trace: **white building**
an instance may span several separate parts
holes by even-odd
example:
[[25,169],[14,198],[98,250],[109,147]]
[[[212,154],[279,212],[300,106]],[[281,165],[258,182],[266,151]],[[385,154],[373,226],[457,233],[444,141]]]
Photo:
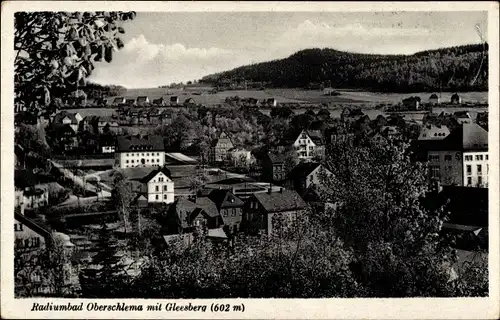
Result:
[[451,185],[475,187],[488,187],[488,175],[489,171],[488,156],[488,132],[478,125],[474,123],[470,124],[466,123],[449,134],[445,139],[438,141],[428,150],[429,172],[429,180],[438,180],[443,185]]
[[322,140],[320,135],[309,131],[303,130],[298,136],[294,142],[293,141],[293,146],[297,152],[297,156],[299,160],[311,160],[316,155],[321,155],[324,150]]
[[140,180],[143,184],[141,192],[147,196],[148,203],[173,203],[175,194],[174,189],[174,183],[170,176],[170,172],[167,168],[163,167],[154,170],[146,176]]
[[115,153],[115,165],[121,168],[146,167],[163,167],[165,162],[165,151],[162,137],[158,136],[149,136],[146,135],[142,136],[121,136],[117,137],[117,147]]

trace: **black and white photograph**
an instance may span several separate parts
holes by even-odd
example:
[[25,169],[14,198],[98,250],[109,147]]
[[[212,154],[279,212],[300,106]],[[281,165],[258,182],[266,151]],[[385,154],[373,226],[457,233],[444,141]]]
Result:
[[[83,5],[76,10],[17,10],[13,12],[11,42],[2,44],[2,52],[11,51],[13,92],[5,108],[9,107],[12,142],[2,134],[2,160],[8,153],[10,169],[3,162],[2,173],[9,171],[10,180],[2,184],[2,202],[11,201],[9,208],[2,205],[2,230],[12,231],[8,243],[2,236],[2,258],[12,262],[11,289],[14,301],[33,300],[25,312],[81,310],[80,300],[85,311],[212,311],[218,299],[230,299],[214,308],[238,318],[250,306],[245,299],[390,298],[491,298],[491,268],[488,257],[492,231],[498,241],[498,207],[494,207],[496,220],[491,220],[492,188],[498,185],[498,140],[489,141],[489,132],[498,128],[498,101],[491,107],[491,39],[499,30],[488,30],[490,3],[481,2],[475,10],[313,10],[267,10],[171,11],[167,9],[145,11],[138,1],[116,9],[88,11]],[[128,298],[165,302],[155,308],[124,305]],[[6,126],[6,110],[2,107],[2,127]],[[4,247],[11,246],[12,256],[5,256]],[[498,242],[490,246],[498,254]],[[2,69],[2,97],[5,89]]]

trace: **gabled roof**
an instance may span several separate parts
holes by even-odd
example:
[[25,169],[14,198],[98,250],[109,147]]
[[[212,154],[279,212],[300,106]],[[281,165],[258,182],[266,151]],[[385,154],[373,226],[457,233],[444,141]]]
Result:
[[322,136],[320,132],[316,130],[306,130],[306,133],[310,138],[316,145],[321,145],[323,144],[323,140]]
[[230,137],[228,133],[224,131],[219,134],[218,138],[214,139],[212,142],[212,146],[215,147],[221,139],[222,140],[230,140],[228,141],[232,144],[231,138]]
[[223,229],[224,228],[218,228],[214,229],[209,229],[206,237],[215,238],[227,239],[227,235]]
[[488,133],[486,130],[475,123],[464,123],[464,124],[451,132],[446,138],[442,140],[442,150],[461,150],[459,151],[488,150]]
[[165,167],[161,167],[151,171],[150,173],[143,177],[140,181],[140,182],[145,183],[147,183],[152,179],[158,174],[160,173],[160,172],[164,174],[170,179],[171,179],[171,173],[169,169]]
[[273,164],[274,163],[283,163],[285,160],[285,155],[281,153],[271,153],[271,152],[267,154],[267,156]]
[[290,190],[283,190],[280,192],[265,192],[252,194],[261,205],[267,213],[275,212],[280,212],[287,211],[300,210],[305,209],[307,205],[297,192]]
[[117,136],[117,152],[140,151],[165,151],[164,143],[161,136],[152,136],[147,135],[143,136]]
[[62,124],[63,119],[67,117],[71,120],[71,124],[78,124],[78,120],[76,118],[76,114],[65,111],[61,111],[54,116],[53,123],[60,124]]
[[233,194],[228,190],[219,189],[215,189],[210,192],[208,196],[216,206],[219,212],[221,208],[230,207],[240,207],[244,205],[243,201],[241,200]]
[[438,98],[437,94],[434,93],[430,95],[432,96],[429,97],[429,99],[438,99]]
[[47,240],[52,238],[52,235],[49,227],[42,223],[26,217],[26,216],[15,212],[14,215],[15,220],[16,220],[29,228],[34,231]]
[[138,98],[137,96],[137,100],[138,104],[140,102],[145,102],[149,99],[148,98],[147,96],[139,96]]
[[189,98],[185,99],[184,103],[195,103],[195,100],[192,98]]
[[320,163],[310,162],[304,162],[298,164],[289,172],[288,177],[291,179],[306,177],[319,167],[321,165]]

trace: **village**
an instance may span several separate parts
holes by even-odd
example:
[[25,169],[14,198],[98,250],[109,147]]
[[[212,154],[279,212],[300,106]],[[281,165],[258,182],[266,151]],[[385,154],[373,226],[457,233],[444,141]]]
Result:
[[[451,220],[443,226],[444,232],[460,235],[462,239],[459,246],[465,256],[474,252],[473,248],[487,248],[488,150],[488,112],[479,113],[474,117],[467,111],[437,114],[427,111],[420,122],[406,119],[403,112],[380,115],[371,120],[360,108],[343,108],[340,118],[331,118],[328,110],[312,111],[297,115],[272,101],[264,101],[273,107],[270,117],[245,105],[240,107],[238,113],[261,122],[279,120],[288,125],[275,140],[263,139],[256,145],[237,137],[242,133],[221,127],[223,110],[194,105],[187,100],[181,108],[177,97],[171,97],[168,108],[160,98],[151,102],[142,96],[132,101],[114,97],[115,113],[110,117],[78,114],[69,110],[58,111],[48,119],[38,120],[37,127],[45,132],[53,156],[45,158],[40,149],[27,149],[23,139],[16,141],[15,204],[15,241],[26,250],[36,250],[57,239],[70,254],[66,269],[64,288],[78,287],[78,272],[98,268],[98,236],[103,228],[114,234],[118,243],[125,243],[130,234],[150,232],[150,241],[155,250],[166,250],[172,246],[187,248],[202,234],[207,241],[230,246],[239,235],[274,234],[273,223],[275,216],[291,218],[302,215],[307,211],[318,212],[334,209],[337,204],[322,196],[322,187],[332,174],[328,161],[329,145],[343,142],[353,146],[364,144],[375,145],[407,143],[414,154],[413,160],[428,164],[426,180],[437,199],[450,199]],[[175,126],[182,114],[200,116],[200,110],[205,112],[201,121],[208,121],[212,139],[200,143],[200,137],[188,137],[175,147],[162,132],[154,129]],[[148,258],[135,251],[122,248],[115,253],[116,258],[130,277],[135,277]],[[421,102],[412,98],[402,102],[417,111]],[[424,108],[440,105],[434,93]],[[50,293],[49,287],[41,284],[36,288],[41,293]],[[16,123],[16,131],[22,134],[23,123]],[[455,93],[450,103],[459,104],[459,97]],[[253,105],[257,99],[247,99]],[[135,125],[142,130],[132,131]]]

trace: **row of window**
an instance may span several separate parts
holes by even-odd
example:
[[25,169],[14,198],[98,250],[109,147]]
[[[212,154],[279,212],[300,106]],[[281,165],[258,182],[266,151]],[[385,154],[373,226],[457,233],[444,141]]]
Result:
[[[137,165],[125,165],[125,168],[129,168],[129,167],[131,168],[136,167],[140,167]],[[148,167],[160,167],[160,165],[158,164],[150,164],[152,165],[148,165]],[[142,164],[142,167],[146,167],[146,165],[144,164]]]
[[[164,200],[166,200],[168,196],[167,194],[164,194],[163,197]],[[159,195],[155,195],[155,200],[159,200]]]
[[[483,181],[481,176],[478,176],[477,179],[477,185],[479,186],[483,186]],[[467,177],[467,186],[471,186],[473,185],[472,182],[472,177]]]
[[[143,163],[146,162],[149,163],[150,161],[150,159],[145,159],[145,162],[143,158],[142,160],[141,158],[141,162]],[[156,161],[158,164],[160,161],[159,157],[157,160],[156,158]],[[130,161],[130,163],[134,163],[134,159],[133,159],[131,160]],[[154,163],[155,161],[154,161],[155,159],[151,159],[151,162]],[[129,160],[126,160],[125,163],[129,163],[129,161]],[[138,161],[137,159],[137,163],[140,163],[139,159]]]
[[[472,155],[466,155],[465,157],[465,161],[473,161],[473,159],[474,159]],[[483,155],[476,155],[475,158],[476,161],[482,161],[483,159]],[[484,159],[487,160],[488,160],[488,155],[485,155]]]
[[[235,217],[236,215],[236,208],[232,208],[231,211],[231,216]],[[223,216],[226,217],[229,215],[229,210],[231,209],[228,209],[223,211]]]
[[[127,153],[124,155],[129,156],[150,156],[150,153]],[[156,156],[158,156],[161,154],[158,152],[157,151]],[[155,156],[155,153],[151,153],[151,156]]]
[[22,239],[16,239],[16,244],[21,247],[26,248],[36,248],[40,247],[41,243],[40,238],[38,237],[32,237],[34,238]]
[[[471,175],[472,173],[472,166],[470,165],[466,165],[466,171],[467,175]],[[479,164],[477,166],[477,173],[478,175],[482,174],[482,166],[483,165]],[[487,173],[489,173],[489,166],[487,163]]]
[[[163,191],[168,191],[168,186],[166,185],[163,186]],[[159,186],[155,186],[155,191],[157,192],[161,191],[159,189]]]

